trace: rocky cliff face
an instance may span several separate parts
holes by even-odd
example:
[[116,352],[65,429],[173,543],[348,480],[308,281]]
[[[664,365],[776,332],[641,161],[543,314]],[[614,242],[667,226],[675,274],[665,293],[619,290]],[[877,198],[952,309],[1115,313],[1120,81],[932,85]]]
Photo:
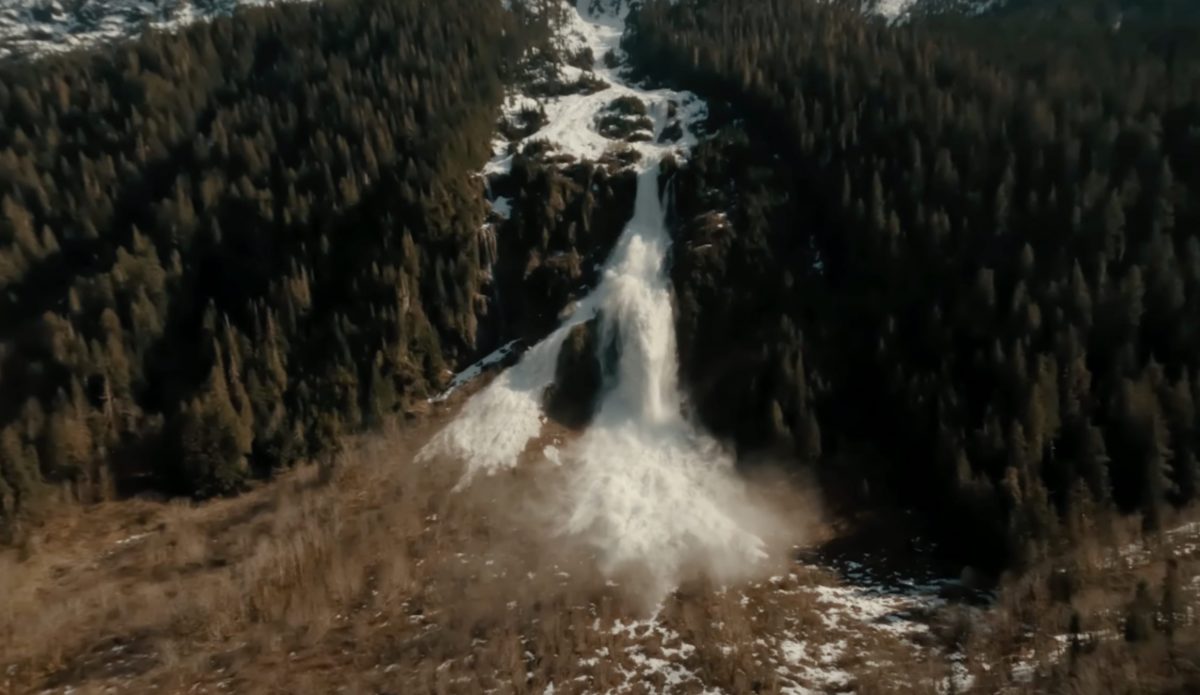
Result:
[[492,179],[491,190],[509,215],[497,225],[496,239],[497,259],[494,269],[495,284],[484,320],[495,339],[483,341],[482,348],[517,337],[527,339],[543,336],[557,324],[560,311],[596,283],[599,269],[621,231],[631,209],[636,184],[634,171],[602,163],[578,162],[560,166],[550,153],[515,156],[510,174]]

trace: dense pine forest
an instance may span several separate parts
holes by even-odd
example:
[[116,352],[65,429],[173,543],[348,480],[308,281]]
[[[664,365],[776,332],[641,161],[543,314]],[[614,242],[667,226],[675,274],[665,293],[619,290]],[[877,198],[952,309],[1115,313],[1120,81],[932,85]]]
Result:
[[685,86],[731,106],[723,134],[705,144],[680,179],[675,267],[681,359],[706,423],[749,448],[779,446],[835,476],[862,480],[869,499],[918,505],[931,514],[960,552],[986,565],[1031,559],[1092,525],[1106,508],[1141,514],[1147,528],[1156,529],[1165,511],[1197,497],[1200,386],[1200,74],[1195,25],[1170,12],[1123,16],[1103,3],[1018,3],[985,19],[941,14],[894,29],[833,2],[648,2],[632,21],[625,45],[649,76]]
[[497,3],[390,1],[379,3],[334,2],[255,10],[101,51],[0,67],[0,239],[0,516],[6,529],[60,492],[85,501],[146,484],[175,492],[207,494],[236,490],[247,478],[335,451],[340,437],[403,407],[440,380],[447,360],[474,349],[477,300],[485,277],[484,200],[474,174],[486,159],[506,68],[515,61],[520,31]]

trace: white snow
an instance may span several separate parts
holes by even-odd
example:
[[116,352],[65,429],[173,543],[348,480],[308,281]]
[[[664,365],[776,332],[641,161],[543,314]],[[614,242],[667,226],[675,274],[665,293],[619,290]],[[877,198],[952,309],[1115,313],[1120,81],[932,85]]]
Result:
[[230,14],[240,7],[271,5],[272,0],[101,0],[44,1],[32,0],[0,0],[0,59],[13,56],[35,57],[90,47],[109,42],[135,37],[146,27],[164,31],[174,31],[197,21],[204,21]]
[[891,592],[877,586],[867,585],[848,586],[826,586],[806,587],[801,589],[816,593],[818,602],[827,608],[821,617],[827,627],[835,628],[846,622],[863,625],[899,636],[908,636],[928,629],[924,623],[907,619],[914,612],[927,611],[944,605],[945,601],[932,592],[924,591],[915,587],[911,592]]
[[151,535],[150,531],[131,535],[115,542],[115,545],[122,546],[137,542],[138,541]]
[[458,389],[478,377],[488,368],[503,361],[515,350],[519,342],[517,339],[506,344],[460,372],[453,377],[450,383],[444,391],[430,400],[434,402],[440,402],[445,400]]
[[788,663],[794,664],[798,665],[807,659],[807,655],[806,642],[789,639],[784,639],[780,644],[781,652]]
[[143,532],[134,534],[118,540],[113,543],[113,547],[106,552],[106,556],[112,556],[127,546],[137,543],[150,536],[153,532]]
[[[874,6],[864,3],[867,8],[886,19],[891,23],[902,23],[910,12],[914,10],[930,8],[935,11],[943,10],[947,7],[938,0],[876,0]],[[1007,0],[962,0],[958,3],[950,6],[953,10],[962,12],[968,15],[978,15],[1001,6]]]
[[622,683],[608,691],[612,693],[645,692],[645,686],[654,675],[661,675],[663,686],[660,692],[708,692],[690,660],[696,654],[696,647],[686,641],[674,630],[663,623],[657,608],[651,618],[641,620],[615,621],[608,632],[614,635],[621,635],[626,641],[625,646],[614,653],[606,647],[599,647],[592,656],[578,660],[582,666],[595,667],[602,661],[616,666],[615,670],[621,677]]
[[[560,40],[567,50],[590,49],[596,60],[589,72],[567,64],[558,67],[560,78],[569,83],[586,74],[599,78],[606,86],[593,94],[572,94],[540,100],[518,93],[508,95],[503,106],[504,118],[514,119],[525,109],[543,109],[548,119],[546,126],[527,137],[510,142],[498,135],[493,143],[494,158],[485,166],[484,175],[502,175],[511,171],[512,157],[508,152],[535,141],[547,142],[558,153],[585,160],[597,160],[618,144],[602,135],[595,129],[595,120],[615,99],[632,96],[647,103],[656,136],[667,124],[668,105],[674,102],[680,124],[695,124],[707,116],[707,105],[693,93],[662,89],[643,89],[626,83],[619,73],[620,69],[609,69],[604,62],[604,55],[611,52],[623,62],[625,55],[619,45],[628,9],[623,6],[614,11],[594,13],[587,9],[588,0],[578,0],[561,31]],[[684,127],[684,137],[678,142],[665,145],[648,142],[630,144],[648,161],[660,159],[668,151],[683,152],[696,144],[698,138],[691,129]]]
[[[467,402],[459,416],[424,447],[422,458],[443,455],[466,464],[461,487],[480,475],[516,467],[529,442],[539,436],[543,426],[542,393],[553,381],[558,354],[570,328],[601,314],[600,345],[615,347],[619,358],[615,372],[606,375],[606,390],[593,423],[578,440],[552,452],[568,474],[564,508],[547,511],[558,516],[559,532],[594,549],[601,571],[611,576],[632,570],[648,582],[647,598],[660,597],[674,587],[684,566],[700,569],[722,582],[753,572],[765,555],[756,527],[762,521],[751,517],[730,457],[711,439],[684,419],[676,381],[677,361],[669,280],[663,267],[670,242],[659,188],[660,160],[670,152],[682,157],[697,140],[693,127],[706,115],[706,105],[693,94],[663,89],[645,89],[626,83],[617,70],[606,68],[602,57],[610,51],[621,57],[619,42],[624,13],[594,14],[578,6],[568,6],[570,18],[560,38],[575,47],[588,46],[596,59],[594,74],[608,86],[597,93],[560,96],[540,103],[549,121],[526,140],[543,140],[560,153],[597,160],[615,143],[595,130],[596,119],[617,97],[634,96],[646,104],[657,137],[668,124],[668,110],[675,108],[683,136],[675,143],[640,142],[629,145],[641,153],[634,213],[604,268],[600,284],[578,303],[555,332],[526,352],[520,361]],[[487,171],[496,175],[512,165],[502,146]],[[526,96],[512,95],[507,108],[515,111],[530,105]],[[563,68],[568,79],[579,76],[576,68]]]
[[511,218],[512,211],[511,198],[500,196],[491,201],[491,206],[494,213],[501,218],[506,220]]
[[875,8],[875,12],[890,20],[894,20],[899,17],[913,5],[916,0],[880,0]]
[[[1190,556],[1200,545],[1200,522],[1188,522],[1162,532],[1160,542],[1172,549],[1172,553],[1177,556]],[[1144,539],[1138,539],[1117,549],[1101,563],[1101,568],[1111,568],[1118,565],[1130,569],[1143,566],[1150,562],[1153,549]]]

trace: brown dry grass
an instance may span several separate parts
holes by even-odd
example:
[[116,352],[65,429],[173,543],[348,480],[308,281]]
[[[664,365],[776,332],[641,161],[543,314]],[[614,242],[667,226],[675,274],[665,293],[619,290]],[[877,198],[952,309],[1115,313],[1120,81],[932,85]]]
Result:
[[240,499],[195,507],[185,504],[123,503],[87,510],[71,521],[59,520],[39,539],[40,550],[23,562],[9,554],[0,561],[2,590],[9,598],[0,614],[0,662],[8,666],[8,687],[16,690],[93,679],[118,680],[153,675],[155,684],[168,688],[214,670],[207,655],[227,651],[235,659],[239,638],[261,632],[268,639],[256,640],[253,649],[271,651],[320,641],[337,624],[338,606],[349,605],[380,577],[389,577],[388,586],[402,587],[411,579],[404,555],[381,554],[380,522],[399,529],[414,527],[412,505],[403,504],[369,513],[373,501],[363,496],[345,496],[318,485],[311,470],[304,470]]
[[[537,509],[557,492],[551,474],[533,464],[451,495],[460,471],[452,462],[415,463],[412,455],[453,410],[449,406],[416,425],[353,441],[330,482],[311,468],[300,469],[241,497],[200,504],[135,500],[94,506],[44,526],[26,552],[0,553],[0,693],[72,692],[405,693],[540,693],[553,682],[557,693],[609,691],[660,693],[667,686],[661,673],[630,678],[632,645],[642,657],[680,661],[695,678],[676,690],[778,693],[785,688],[765,637],[794,633],[816,639],[828,632],[814,594],[799,589],[838,582],[827,570],[794,564],[783,579],[725,593],[700,581],[688,583],[665,602],[658,617],[671,634],[610,629],[617,620],[626,625],[645,608],[633,583],[610,587],[585,552],[558,541]],[[1085,543],[1003,587],[994,608],[972,614],[953,606],[932,617],[928,643],[915,644],[866,630],[834,664],[854,677],[848,686],[862,693],[928,692],[950,672],[945,653],[960,651],[976,691],[1151,692],[1197,683],[1200,653],[1194,623],[1175,636],[1133,649],[1119,641],[1102,642],[1074,661],[1059,657],[1053,636],[1065,632],[1071,610],[1083,615],[1084,629],[1120,631],[1121,612],[1139,578],[1158,588],[1164,561],[1178,549],[1159,543],[1137,567],[1105,565],[1113,555],[1100,544]],[[1048,577],[1065,563],[1073,566],[1079,583],[1068,603],[1052,596]],[[810,542],[826,540],[836,530],[805,510],[786,524],[807,529]],[[812,498],[799,502],[779,479],[767,478],[759,487],[787,499],[762,500],[792,509],[811,510]],[[1027,682],[1014,681],[1007,667],[1018,659],[1047,664]],[[1138,537],[1132,525],[1109,529],[1109,541],[1123,543]],[[1200,573],[1200,556],[1183,557],[1185,582]],[[680,657],[683,643],[696,648]]]
[[[240,497],[201,504],[132,500],[95,506],[55,520],[37,533],[31,552],[0,554],[0,692],[60,691],[301,693],[306,692],[540,692],[552,681],[561,693],[591,691],[624,684],[629,664],[619,658],[586,660],[599,654],[621,655],[631,641],[642,640],[652,656],[658,648],[652,635],[631,636],[593,627],[638,615],[645,604],[635,590],[605,585],[586,553],[558,542],[532,510],[556,489],[536,466],[499,476],[456,495],[450,493],[460,469],[449,462],[415,463],[413,454],[450,412],[449,408],[414,428],[395,429],[351,443],[332,481],[323,481],[315,468],[301,468]],[[704,640],[718,615],[724,627],[712,638],[727,643],[748,639],[733,598],[711,600],[702,610],[678,598],[667,608],[694,640]],[[769,682],[768,668],[745,655],[717,653],[693,657],[691,667],[727,689]],[[632,688],[656,691],[652,680]]]
[[[1142,535],[1139,519],[1105,519],[1085,537],[1059,549],[1047,559],[1020,575],[1004,581],[995,604],[974,624],[966,650],[971,658],[975,692],[1150,693],[1200,692],[1200,625],[1196,608],[1200,603],[1200,533]],[[1126,611],[1139,582],[1145,581],[1156,604],[1161,600],[1161,589],[1169,560],[1177,563],[1183,587],[1182,602],[1192,607],[1172,638],[1158,632],[1145,641],[1130,644],[1123,636]],[[1073,655],[1068,647],[1072,614],[1078,614],[1083,635],[1079,652]],[[1180,528],[1196,518],[1194,513],[1169,519],[1164,528]],[[1018,664],[1028,667],[1024,678],[1013,679],[1010,668]],[[1069,589],[1064,590],[1064,577],[1069,577]]]
[[[0,666],[0,690],[14,692],[79,683],[98,683],[125,688],[171,690],[223,683],[250,691],[307,689],[321,661],[336,657],[369,668],[350,645],[373,616],[394,615],[435,569],[425,559],[446,544],[442,527],[431,533],[426,518],[439,511],[451,472],[414,466],[411,453],[422,430],[394,431],[353,443],[332,484],[323,484],[314,468],[303,468],[239,498],[202,504],[131,501],[101,505],[55,521],[39,532],[33,552],[0,554]],[[256,684],[254,670],[267,679]]]

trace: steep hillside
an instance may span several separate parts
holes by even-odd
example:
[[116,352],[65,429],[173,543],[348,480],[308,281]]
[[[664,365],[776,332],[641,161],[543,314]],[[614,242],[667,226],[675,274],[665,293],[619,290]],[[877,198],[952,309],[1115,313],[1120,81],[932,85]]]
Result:
[[675,270],[683,367],[705,421],[749,450],[783,447],[833,476],[867,480],[872,498],[919,504],[942,523],[945,539],[980,563],[1032,560],[1066,537],[1078,521],[1110,506],[1140,513],[1152,529],[1167,509],[1192,502],[1197,491],[1197,336],[1192,318],[1200,314],[1200,245],[1197,229],[1200,63],[1143,50],[1132,65],[1129,45],[1118,37],[1103,45],[1117,57],[1047,42],[1037,72],[1023,56],[1010,62],[931,28],[896,31],[837,7],[815,3],[646,3],[625,45],[649,74],[726,102],[737,123],[700,150],[680,185]]
[[[77,54],[0,67],[0,288],[0,517],[6,538],[19,530],[21,518],[66,499],[91,500],[145,488],[204,495],[239,490],[246,480],[301,460],[332,456],[342,435],[379,422],[437,390],[448,362],[473,355],[486,314],[495,253],[479,171],[488,158],[505,75],[537,29],[501,7],[400,1],[295,5],[246,11],[170,35],[150,35],[117,51]],[[566,185],[529,164],[518,186],[543,192]]]

